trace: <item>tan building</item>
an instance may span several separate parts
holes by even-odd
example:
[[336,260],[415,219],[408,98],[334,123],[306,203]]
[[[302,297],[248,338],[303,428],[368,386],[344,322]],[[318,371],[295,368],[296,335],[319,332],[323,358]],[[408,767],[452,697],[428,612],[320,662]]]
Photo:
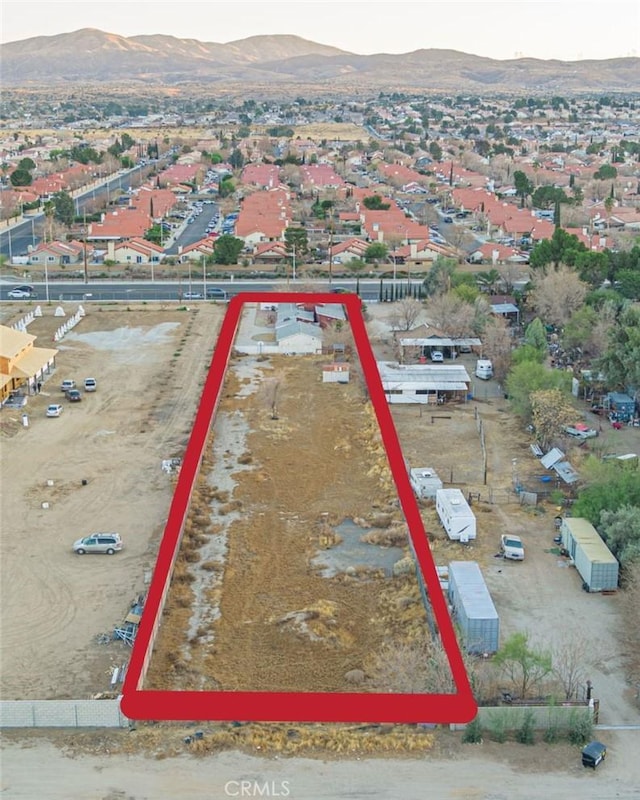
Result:
[[17,390],[32,392],[36,390],[37,385],[54,367],[58,349],[38,348],[34,346],[35,336],[4,326],[0,326],[0,400],[4,401],[11,393]]

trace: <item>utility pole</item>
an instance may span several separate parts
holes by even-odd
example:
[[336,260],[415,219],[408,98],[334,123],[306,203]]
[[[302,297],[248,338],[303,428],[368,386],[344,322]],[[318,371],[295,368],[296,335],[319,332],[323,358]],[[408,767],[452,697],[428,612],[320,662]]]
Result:
[[329,284],[331,287],[332,281],[333,254],[332,250],[333,246],[333,216],[330,210],[329,215]]
[[84,233],[83,252],[84,276],[84,281],[86,285],[88,282],[88,272],[87,249],[87,232],[86,211],[84,211],[84,224],[83,229]]

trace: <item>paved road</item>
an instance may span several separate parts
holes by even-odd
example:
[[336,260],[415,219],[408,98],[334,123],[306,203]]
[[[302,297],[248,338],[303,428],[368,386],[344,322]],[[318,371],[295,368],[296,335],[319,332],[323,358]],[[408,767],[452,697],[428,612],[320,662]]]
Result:
[[[205,294],[208,287],[218,287],[224,289],[230,297],[242,292],[268,292],[285,290],[296,291],[297,281],[229,280],[223,281],[211,279],[203,280],[202,272],[194,267],[191,277],[178,281],[135,282],[119,281],[91,281],[86,283],[81,279],[74,281],[49,281],[48,285],[30,282],[34,287],[38,301],[72,302],[109,301],[113,300],[130,301],[177,301],[184,298],[185,294]],[[380,280],[360,280],[360,295],[365,302],[376,302],[379,298]],[[15,279],[0,278],[0,301],[8,301],[8,292],[16,283]],[[333,288],[342,287],[355,292],[356,280],[342,280],[333,282]],[[329,291],[331,287],[328,281],[314,281],[322,291]],[[383,286],[391,288],[393,280],[384,280]],[[25,300],[9,301],[25,305]],[[407,282],[402,280],[397,280],[398,286]],[[417,285],[422,281],[413,281]]]

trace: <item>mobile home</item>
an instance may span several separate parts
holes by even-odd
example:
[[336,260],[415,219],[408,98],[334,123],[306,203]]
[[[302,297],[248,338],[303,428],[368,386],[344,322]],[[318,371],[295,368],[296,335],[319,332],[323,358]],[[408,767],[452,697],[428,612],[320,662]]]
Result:
[[432,468],[412,468],[410,471],[410,482],[417,497],[421,499],[435,499],[437,490],[442,489],[443,485],[441,480]]
[[481,654],[493,654],[499,649],[499,618],[481,571],[476,562],[454,561],[449,564],[448,581],[448,597],[452,612],[452,617],[459,629],[463,646],[468,653]]
[[476,377],[485,380],[489,380],[493,375],[493,369],[491,360],[487,359],[478,359],[476,365],[475,373]]
[[564,518],[561,524],[562,544],[572,558],[577,570],[583,581],[583,588],[589,592],[612,591],[618,589],[618,578],[619,564],[595,529],[588,520],[581,518]]
[[450,539],[465,543],[476,538],[476,518],[460,489],[454,488],[450,489],[437,489],[436,494],[436,510],[442,524]]

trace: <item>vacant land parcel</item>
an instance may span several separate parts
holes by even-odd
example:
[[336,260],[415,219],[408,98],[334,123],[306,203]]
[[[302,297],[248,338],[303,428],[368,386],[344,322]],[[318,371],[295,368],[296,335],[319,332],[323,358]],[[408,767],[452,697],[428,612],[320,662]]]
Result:
[[347,383],[322,383],[323,356],[235,356],[230,365],[185,530],[162,623],[144,688],[242,691],[349,691],[390,637],[400,640],[426,636],[428,623],[412,561],[408,557],[408,536],[373,410],[359,378]]

